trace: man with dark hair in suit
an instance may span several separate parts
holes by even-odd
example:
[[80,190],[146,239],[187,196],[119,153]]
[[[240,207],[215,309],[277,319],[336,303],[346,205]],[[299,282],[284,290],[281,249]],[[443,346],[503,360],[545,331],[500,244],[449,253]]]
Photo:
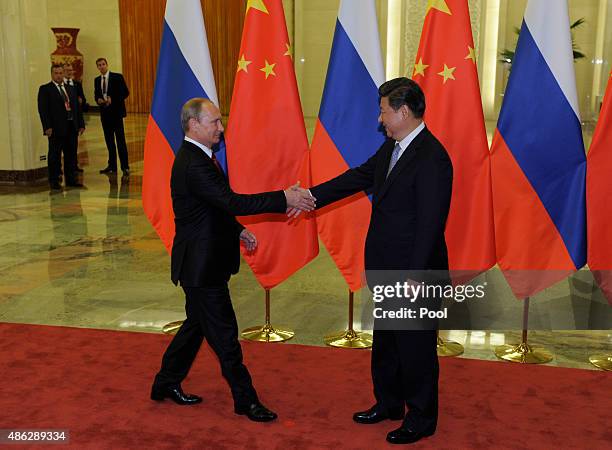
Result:
[[129,91],[122,74],[109,71],[106,58],[97,58],[96,65],[101,75],[94,79],[94,93],[96,102],[100,108],[101,121],[109,156],[107,167],[101,170],[100,173],[109,174],[117,172],[117,152],[119,157],[123,175],[128,176],[130,172],[129,168],[127,147],[125,137],[123,119],[126,115],[125,99],[129,96]]
[[[450,204],[452,185],[452,163],[445,149],[424,125],[425,99],[421,88],[409,78],[397,78],[382,84],[379,89],[380,103],[379,121],[384,127],[388,138],[373,156],[360,166],[349,170],[335,178],[310,189],[319,208],[360,191],[372,191],[372,212],[365,245],[365,271],[394,271],[449,270],[444,231]],[[438,363],[436,349],[437,337],[435,329],[406,330],[379,330],[375,321],[371,366],[376,404],[368,410],[354,414],[353,421],[366,424],[376,423],[386,419],[403,420],[401,427],[388,433],[387,440],[392,443],[412,443],[435,432],[438,410]],[[407,405],[409,413],[403,414]]]
[[38,110],[44,134],[48,137],[49,146],[47,159],[49,184],[52,191],[61,189],[60,179],[62,151],[64,155],[64,169],[65,183],[67,187],[82,187],[77,178],[75,168],[76,164],[73,160],[75,152],[73,148],[77,135],[81,135],[85,128],[83,116],[77,97],[76,91],[71,87],[64,84],[64,75],[63,66],[54,63],[51,67],[51,76],[52,80],[48,83],[40,86],[38,93]]
[[256,237],[236,220],[235,216],[251,215],[265,213],[283,213],[289,208],[307,211],[314,209],[314,201],[306,191],[297,188],[247,195],[234,193],[212,150],[219,143],[223,129],[220,111],[209,99],[195,98],[185,103],[180,114],[185,138],[174,160],[171,177],[171,190],[176,229],[171,256],[171,277],[174,284],[180,283],[186,295],[186,319],[165,352],[160,370],[156,376],[152,388],[151,399],[159,401],[169,398],[182,406],[202,402],[201,397],[183,393],[181,386],[205,337],[219,359],[223,375],[230,385],[236,414],[246,415],[250,420],[264,422],[276,419],[277,415],[260,403],[249,373],[243,361],[236,320],[227,284],[231,275],[237,273],[240,263],[239,245],[241,241],[249,252],[255,250],[257,243]]
[[[82,112],[87,112],[88,105],[87,105],[85,96],[81,82],[73,78],[74,74],[72,64],[68,63],[63,64],[64,72],[64,84],[70,86],[75,90],[79,104],[81,108]],[[81,173],[84,171],[78,165],[78,136],[75,135],[72,149],[74,152],[72,159],[74,163],[74,171]]]

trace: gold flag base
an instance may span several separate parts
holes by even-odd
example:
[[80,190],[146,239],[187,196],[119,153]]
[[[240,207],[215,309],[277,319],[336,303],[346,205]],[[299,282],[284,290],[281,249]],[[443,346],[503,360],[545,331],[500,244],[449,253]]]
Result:
[[351,348],[364,349],[372,347],[373,338],[371,334],[360,332],[362,333],[357,333],[352,328],[344,332],[330,335],[325,337],[324,340],[325,344],[335,347],[344,348]]
[[544,349],[538,348],[534,348],[525,342],[518,345],[503,345],[495,347],[495,355],[499,358],[507,361],[528,364],[543,364],[552,361],[553,357],[551,353]]
[[179,329],[182,325],[184,321],[183,320],[179,321],[171,322],[162,327],[163,334],[167,334],[171,335],[176,334]]
[[590,357],[589,358],[590,363],[599,368],[606,371],[612,371],[612,354],[597,354]]
[[354,294],[354,292],[349,289],[348,296],[349,301],[348,308],[348,329],[344,331],[329,335],[324,338],[325,345],[341,348],[347,348],[364,349],[372,347],[373,340],[373,336],[367,333],[360,332],[356,332],[353,327]]
[[446,341],[439,337],[437,339],[437,355],[440,357],[452,357],[461,355],[464,351],[464,347],[459,343],[452,341]]
[[247,340],[259,342],[281,342],[286,341],[294,337],[295,333],[289,329],[276,327],[266,324],[267,325],[248,328],[242,331],[241,337]]
[[273,327],[270,322],[270,290],[265,288],[265,325],[252,327],[246,329],[241,332],[241,337],[247,340],[258,342],[281,342],[286,341],[294,337],[295,334],[293,330],[287,328]]

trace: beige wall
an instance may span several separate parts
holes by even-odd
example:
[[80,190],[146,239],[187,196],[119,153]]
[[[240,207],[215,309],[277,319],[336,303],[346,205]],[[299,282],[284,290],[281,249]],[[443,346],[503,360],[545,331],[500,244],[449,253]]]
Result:
[[122,67],[118,0],[89,0],[83,1],[47,0],[47,11],[48,21],[44,28],[51,53],[56,47],[56,42],[50,27],[68,27],[80,29],[77,40],[77,47],[84,57],[84,63],[83,86],[88,102],[93,104],[93,80],[99,73],[96,68],[95,61],[98,57],[106,57],[111,71],[121,72]]

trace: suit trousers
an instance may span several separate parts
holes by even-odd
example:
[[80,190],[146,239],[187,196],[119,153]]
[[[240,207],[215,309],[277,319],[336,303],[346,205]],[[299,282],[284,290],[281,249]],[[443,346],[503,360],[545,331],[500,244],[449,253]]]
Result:
[[127,146],[125,136],[123,118],[107,113],[101,113],[101,120],[106,144],[108,151],[108,167],[115,170],[117,169],[117,152],[119,157],[121,168],[123,170],[129,169]]
[[50,185],[59,181],[62,163],[62,152],[64,162],[63,167],[63,171],[66,183],[70,184],[76,181],[75,167],[76,163],[74,159],[75,150],[73,148],[74,143],[77,133],[70,125],[67,134],[63,136],[59,136],[52,134],[48,139],[49,143],[48,148],[47,162],[48,166],[48,178]]
[[154,381],[154,386],[160,388],[181,383],[187,375],[205,337],[219,359],[222,373],[229,385],[233,396],[235,407],[243,409],[258,400],[249,371],[243,363],[242,349],[238,340],[238,327],[227,284],[208,287],[182,287],[186,295],[186,319],[169,345],[162,359],[162,366]]
[[73,164],[73,171],[76,175],[78,167],[78,133],[74,133],[71,148],[72,153],[71,160]]
[[378,330],[374,330],[371,365],[374,393],[378,406],[382,409],[401,408],[408,407],[408,412],[404,420],[404,424],[414,431],[434,431],[437,424],[438,408],[438,385],[439,367],[437,353],[437,330]]

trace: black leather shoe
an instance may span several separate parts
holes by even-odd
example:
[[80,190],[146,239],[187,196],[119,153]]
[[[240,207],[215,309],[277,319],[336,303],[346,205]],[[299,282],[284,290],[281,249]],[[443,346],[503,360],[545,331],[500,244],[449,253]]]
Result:
[[404,414],[402,409],[396,408],[385,411],[378,407],[378,405],[375,405],[369,409],[365,411],[355,413],[353,416],[353,420],[358,423],[365,424],[375,424],[387,419],[392,420],[400,420],[404,418]]
[[251,420],[257,422],[267,422],[275,420],[277,418],[277,414],[272,411],[268,409],[263,405],[258,402],[250,405],[250,406],[243,408],[235,408],[235,413],[239,415],[245,415]]
[[151,393],[151,399],[157,401],[162,401],[167,398],[171,399],[176,403],[180,405],[190,405],[197,404],[202,402],[202,398],[196,395],[184,393],[180,385],[176,385],[163,388],[159,388],[153,387]]
[[116,169],[109,167],[107,167],[99,171],[100,174],[107,174],[116,173],[117,171]]
[[68,182],[66,183],[66,187],[83,187],[85,186],[81,183],[74,181],[72,182]]
[[436,429],[431,429],[421,432],[413,431],[406,427],[403,426],[399,428],[388,433],[386,438],[387,442],[394,444],[407,444],[414,443],[418,441],[423,438],[433,435]]
[[50,183],[50,189],[53,190],[61,190],[62,187],[61,186],[59,182],[54,182]]
[[123,175],[124,176],[129,176],[130,174],[130,170],[129,168],[127,169],[122,169]]

